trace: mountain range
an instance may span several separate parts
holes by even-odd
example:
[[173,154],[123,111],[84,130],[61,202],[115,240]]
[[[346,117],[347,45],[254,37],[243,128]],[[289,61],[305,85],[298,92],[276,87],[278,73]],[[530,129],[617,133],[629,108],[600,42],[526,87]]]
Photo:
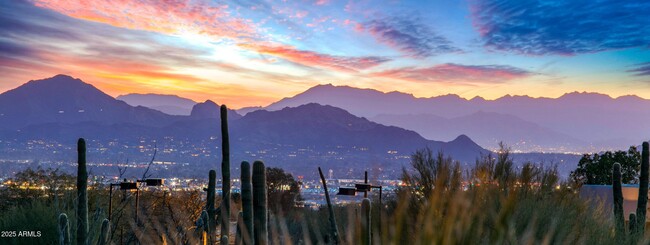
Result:
[[[0,94],[0,140],[22,142],[29,140],[54,140],[60,142],[72,142],[78,137],[84,137],[92,141],[105,142],[109,147],[116,140],[134,142],[139,145],[147,139],[163,144],[177,144],[180,140],[183,146],[193,150],[200,149],[203,153],[213,151],[214,146],[198,144],[202,142],[218,145],[215,141],[220,137],[219,105],[212,101],[194,104],[188,116],[169,115],[160,111],[140,106],[133,106],[109,96],[91,85],[65,75],[58,75],[51,78],[31,81],[17,88]],[[232,110],[228,113],[232,148],[234,156],[261,157],[259,153],[274,149],[274,154],[289,156],[281,158],[289,162],[295,151],[309,151],[314,156],[336,154],[340,163],[345,164],[347,158],[358,152],[377,159],[390,159],[403,163],[405,161],[392,155],[407,155],[416,150],[427,146],[436,151],[442,151],[461,161],[470,162],[488,151],[480,147],[467,136],[461,135],[448,142],[428,140],[413,131],[393,126],[386,126],[352,114],[340,108],[312,103],[272,111],[258,110],[242,116]],[[295,159],[295,163],[302,163],[306,159]]]
[[452,138],[454,134],[462,132],[478,142],[484,147],[491,148],[495,146],[495,141],[504,141],[516,150],[531,151],[549,151],[560,152],[567,151],[590,152],[606,149],[623,149],[647,139],[650,131],[650,122],[650,100],[631,95],[614,98],[604,94],[581,92],[568,93],[558,98],[535,98],[527,96],[505,96],[491,101],[480,97],[466,99],[452,94],[427,98],[420,98],[401,92],[388,92],[327,84],[313,87],[292,97],[282,99],[263,108],[265,110],[274,110],[309,103],[316,103],[338,107],[346,110],[355,115],[366,117],[377,122],[413,130],[430,139],[443,140]]
[[425,137],[443,140],[452,139],[459,134],[470,135],[480,145],[494,149],[502,142],[506,143],[511,147],[518,150],[527,149],[534,151],[551,151],[560,152],[564,149],[578,148],[586,143],[565,134],[557,132],[511,115],[492,112],[479,111],[465,116],[446,118],[430,114],[406,114],[402,115],[388,114],[380,114],[369,119],[387,125],[396,125],[419,132]]
[[[462,134],[467,135],[484,148],[495,150],[498,146],[498,142],[504,142],[515,150],[525,152],[593,152],[604,150],[624,149],[648,138],[642,132],[650,132],[650,125],[638,122],[650,120],[650,101],[636,96],[623,96],[615,98],[603,94],[580,92],[568,93],[558,98],[535,98],[527,96],[506,96],[492,100],[476,97],[468,100],[452,94],[427,98],[419,98],[412,95],[395,91],[387,93],[375,90],[325,84],[315,86],[297,95],[283,99],[264,107],[258,106],[241,108],[236,111],[242,115],[258,110],[271,111],[313,103],[341,108],[357,116],[365,117],[372,121],[415,131],[427,139],[449,141]],[[151,108],[159,108],[164,105],[173,106],[162,97]]]

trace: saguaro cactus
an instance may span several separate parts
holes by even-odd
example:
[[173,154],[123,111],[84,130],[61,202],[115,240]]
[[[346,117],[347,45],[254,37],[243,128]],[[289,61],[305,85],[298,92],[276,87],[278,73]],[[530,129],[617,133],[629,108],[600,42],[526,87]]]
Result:
[[88,243],[88,207],[87,186],[87,182],[88,178],[86,166],[86,144],[84,139],[80,138],[78,141],[78,162],[77,185],[77,198],[78,200],[76,213],[77,219],[77,245],[87,245]]
[[636,228],[637,222],[636,215],[634,213],[630,213],[629,218],[629,232],[631,236],[633,236],[635,235],[637,231]]
[[230,227],[230,182],[230,155],[229,138],[227,116],[227,107],[223,104],[220,109],[222,142],[222,195],[223,195],[221,207],[222,216],[221,219],[222,223],[221,227],[222,241],[223,243],[224,237],[227,245],[227,236],[229,235]]
[[644,232],[645,228],[646,218],[646,212],[648,197],[649,171],[650,160],[649,155],[650,151],[648,142],[643,142],[642,147],[641,173],[639,177],[639,191],[636,214],[637,218],[637,229],[640,236],[638,237],[643,237]]
[[243,213],[241,212],[238,213],[237,225],[235,241],[235,245],[242,245],[242,233],[245,228],[243,218]]
[[325,193],[326,200],[328,208],[330,225],[330,232],[333,238],[334,244],[339,244],[338,228],[337,225],[332,205],[330,199],[328,190],[325,178],[320,167],[318,167],[319,174],[321,179],[322,183]]
[[254,244],[259,245],[268,245],[268,239],[267,214],[268,211],[267,206],[267,196],[266,175],[264,163],[261,161],[255,161],[253,164],[252,178],[253,192],[253,204],[254,212],[253,210],[254,220]]
[[621,166],[618,162],[613,165],[612,177],[612,181],[614,204],[615,227],[616,231],[616,236],[623,236],[625,228],[624,218],[623,199],[621,177]]
[[362,231],[362,244],[366,245],[370,245],[372,240],[371,235],[371,204],[370,199],[366,198],[364,198],[362,202],[362,211],[361,215],[362,217],[361,221]]
[[101,226],[100,235],[98,241],[97,240],[97,245],[109,245],[110,243],[110,222],[108,219],[104,219]]
[[59,239],[59,245],[70,245],[71,243],[70,234],[70,230],[69,221],[67,216],[64,212],[59,215],[58,221]]
[[244,227],[242,227],[242,243],[246,245],[253,244],[253,201],[252,190],[251,177],[250,164],[244,160],[241,164],[241,188],[242,210],[243,221]]
[[229,242],[229,240],[227,235],[221,235],[220,244],[229,244],[228,240]]
[[205,209],[207,212],[207,216],[208,220],[204,225],[206,226],[205,230],[210,241],[213,241],[214,237],[213,232],[216,226],[216,222],[215,218],[216,214],[215,209],[215,205],[216,183],[216,170],[209,170],[209,180],[208,185],[206,205]]

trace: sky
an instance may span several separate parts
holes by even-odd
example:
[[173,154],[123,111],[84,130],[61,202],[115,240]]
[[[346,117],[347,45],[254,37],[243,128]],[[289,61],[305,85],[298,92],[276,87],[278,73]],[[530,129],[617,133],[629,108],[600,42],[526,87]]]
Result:
[[567,92],[583,91],[604,93],[614,97],[631,94],[650,99],[650,3],[646,0],[575,0],[567,1],[439,0],[417,1],[383,0],[279,0],[236,0],[230,1],[186,0],[7,0],[0,3],[0,93],[29,81],[65,74],[84,80],[113,96],[131,93],[173,94],[199,101],[210,99],[237,108],[246,106],[267,105],[284,97],[290,97],[318,84],[346,85],[383,91],[401,91],[420,97],[456,94],[468,99],[478,96],[493,100],[507,94],[540,97],[558,97]]

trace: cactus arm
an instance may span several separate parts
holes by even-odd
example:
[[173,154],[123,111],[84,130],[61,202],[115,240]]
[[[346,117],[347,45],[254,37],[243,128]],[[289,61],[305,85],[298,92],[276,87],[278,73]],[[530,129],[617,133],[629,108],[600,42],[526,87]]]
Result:
[[629,232],[630,236],[635,236],[637,232],[636,228],[637,222],[636,216],[634,213],[630,213],[629,218]]
[[622,237],[624,233],[624,220],[623,199],[621,177],[621,166],[618,162],[613,165],[612,176],[612,183],[614,207],[613,211],[614,211],[615,222],[616,236]]
[[98,238],[97,245],[109,245],[110,243],[110,222],[108,219],[104,219],[101,226],[99,240]]
[[70,232],[70,227],[68,218],[66,214],[62,212],[59,216],[58,222],[59,228],[59,245],[71,245]]
[[650,164],[649,153],[649,146],[648,142],[643,142],[642,147],[642,151],[641,172],[639,178],[640,182],[639,187],[639,193],[637,205],[637,210],[636,214],[637,220],[637,230],[641,237],[643,237],[646,221],[646,213],[648,198],[649,171]]

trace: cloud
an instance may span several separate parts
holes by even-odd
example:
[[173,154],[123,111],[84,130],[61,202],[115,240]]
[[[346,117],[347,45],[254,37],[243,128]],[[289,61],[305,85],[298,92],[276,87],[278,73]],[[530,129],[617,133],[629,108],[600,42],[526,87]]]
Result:
[[329,4],[330,0],[316,0],[315,5],[325,5]]
[[[0,41],[0,71],[3,75],[4,82],[0,88],[7,89],[29,80],[61,73],[73,75],[93,82],[109,92],[155,91],[169,89],[180,94],[207,96],[208,91],[221,97],[237,97],[225,93],[225,87],[244,91],[242,86],[216,83],[202,75],[188,72],[184,68],[219,71],[238,76],[275,81],[295,81],[299,78],[286,75],[254,70],[213,60],[208,57],[209,52],[199,47],[179,44],[176,38],[168,38],[156,33],[136,31],[107,25],[78,20],[19,1],[1,1],[0,6]],[[222,90],[212,90],[217,87]]]
[[626,71],[629,72],[634,73],[634,76],[650,76],[650,62],[646,62],[635,65],[637,67]]
[[440,54],[461,51],[450,44],[452,43],[444,37],[436,33],[428,26],[416,19],[400,18],[384,18],[374,20],[364,23],[357,23],[356,29],[360,31],[364,31],[369,33],[378,41],[395,48],[413,57],[423,58]]
[[220,39],[225,38],[232,39],[251,38],[257,36],[255,28],[252,24],[245,20],[233,17],[229,13],[227,4],[215,5],[207,1],[191,1],[187,0],[173,1],[162,1],[152,0],[130,1],[123,0],[115,1],[91,0],[71,0],[67,1],[49,0],[32,0],[36,6],[53,10],[70,17],[109,24],[113,26],[131,29],[144,30],[168,34],[181,34],[185,32],[199,33]]
[[[305,50],[299,50],[293,46],[269,40],[260,33],[252,22],[246,19],[236,18],[231,15],[226,4],[216,5],[212,2],[183,0],[175,1],[158,1],[152,0],[134,1],[115,1],[109,2],[96,0],[86,1],[78,0],[66,1],[44,0],[33,0],[36,6],[49,9],[74,18],[103,23],[116,27],[182,36],[186,32],[209,36],[212,40],[229,39],[243,48],[263,54],[272,55],[306,66],[336,69],[338,71],[350,72],[375,66],[389,59],[378,57],[348,57],[331,55]],[[266,11],[272,11],[272,7],[259,1],[241,2],[251,6],[259,6]],[[296,16],[302,18],[307,15],[307,11],[296,11]],[[113,46],[115,52],[135,52],[133,51],[120,51],[121,47]],[[147,59],[147,54],[141,54],[139,58]],[[173,55],[177,58],[182,59],[182,55]],[[159,57],[156,55],[148,57]]]
[[473,0],[471,4],[472,20],[486,46],[493,49],[532,55],[543,55],[548,54],[571,55],[604,51],[608,50],[639,47],[646,48],[650,46],[650,2],[643,0],[601,0],[541,1]]
[[510,66],[500,65],[462,65],[450,63],[446,63],[429,67],[421,68],[408,67],[395,69],[374,73],[372,75],[378,77],[385,77],[410,81],[419,82],[432,82],[455,83],[503,83],[514,79],[527,77],[535,74],[523,69]]
[[388,58],[372,56],[360,57],[353,57],[329,55],[310,51],[296,49],[290,46],[282,45],[268,45],[246,44],[241,44],[238,46],[263,54],[272,55],[299,64],[324,68],[331,68],[339,71],[350,72],[355,72],[359,70],[367,69],[388,61]]
[[[175,65],[198,65],[202,62],[195,57],[204,54],[205,50],[186,46],[182,47],[170,44],[162,44],[156,40],[156,34],[145,32],[139,32],[87,22],[82,22],[45,10],[37,8],[19,1],[14,2],[6,2],[0,5],[0,36],[8,38],[0,40],[0,55],[18,55],[23,59],[32,59],[45,64],[51,59],[57,59],[57,57],[78,57],[82,59],[102,60],[106,63],[122,59],[142,62],[144,64]],[[32,18],[20,18],[28,15]]]

